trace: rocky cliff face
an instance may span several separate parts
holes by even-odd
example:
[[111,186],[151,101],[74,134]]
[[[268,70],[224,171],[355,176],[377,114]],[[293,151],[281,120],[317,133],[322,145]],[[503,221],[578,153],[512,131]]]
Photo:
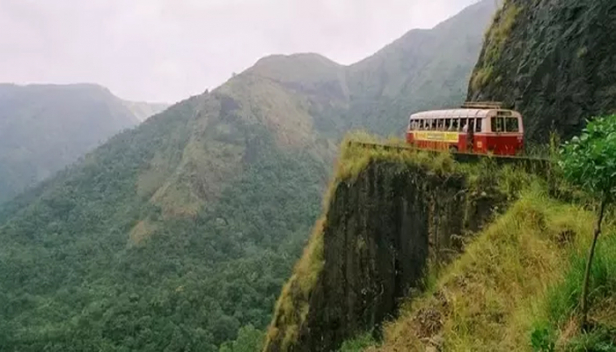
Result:
[[413,162],[405,162],[374,158],[355,176],[342,180],[333,188],[325,217],[318,225],[310,242],[292,277],[283,290],[269,332],[265,351],[330,351],[338,349],[343,341],[359,331],[368,331],[396,313],[399,299],[407,297],[410,289],[421,288],[424,275],[431,263],[446,261],[450,253],[459,251],[463,235],[478,228],[491,215],[493,206],[502,202],[502,198],[489,187],[485,188],[488,192],[472,192],[464,172],[440,172]]
[[609,0],[506,0],[496,15],[492,26],[487,33],[480,58],[472,76],[468,94],[469,100],[492,100],[503,101],[507,106],[520,110],[524,116],[528,139],[535,141],[545,141],[552,128],[567,138],[577,133],[583,127],[586,118],[616,111],[616,85],[613,78],[616,74],[616,2]]

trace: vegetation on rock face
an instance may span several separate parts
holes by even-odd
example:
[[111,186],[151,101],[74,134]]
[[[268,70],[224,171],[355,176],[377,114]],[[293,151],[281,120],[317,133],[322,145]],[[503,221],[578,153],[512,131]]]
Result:
[[492,76],[494,69],[494,64],[499,60],[505,45],[520,11],[520,6],[512,3],[500,8],[495,15],[492,25],[487,32],[484,41],[484,46],[482,50],[483,58],[483,65],[474,72],[472,76],[470,85],[474,90],[478,90],[491,80],[493,80],[498,83],[501,78]]
[[551,130],[556,130],[565,140],[578,135],[584,126],[586,117],[612,114],[616,108],[616,92],[612,78],[616,73],[616,68],[613,64],[613,57],[616,51],[616,3],[611,0],[564,0],[556,2],[547,0],[505,0],[495,19],[492,27],[486,34],[485,42],[468,88],[467,100],[498,101],[521,112],[524,118],[526,141],[546,143]]

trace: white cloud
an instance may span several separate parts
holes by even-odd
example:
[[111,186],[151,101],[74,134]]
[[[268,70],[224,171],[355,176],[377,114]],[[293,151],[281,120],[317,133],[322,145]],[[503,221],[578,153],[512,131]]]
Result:
[[476,0],[87,0],[0,0],[0,81],[20,83],[52,83],[94,82],[107,86],[116,94],[126,99],[173,102],[221,84],[235,72],[241,72],[263,56],[276,53],[317,52],[345,65],[359,60],[399,37],[412,28],[430,28]]

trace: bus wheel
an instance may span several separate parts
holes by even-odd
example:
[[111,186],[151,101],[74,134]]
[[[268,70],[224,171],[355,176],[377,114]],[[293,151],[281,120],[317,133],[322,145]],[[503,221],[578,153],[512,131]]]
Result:
[[453,154],[457,153],[458,152],[458,148],[455,146],[450,146],[449,148],[449,152]]

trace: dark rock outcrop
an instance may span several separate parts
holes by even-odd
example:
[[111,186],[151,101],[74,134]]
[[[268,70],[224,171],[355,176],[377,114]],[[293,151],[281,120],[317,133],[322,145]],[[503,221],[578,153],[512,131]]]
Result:
[[578,133],[584,127],[586,119],[596,115],[616,112],[616,2],[611,0],[507,0],[495,17],[493,25],[486,35],[484,46],[472,77],[468,93],[468,100],[490,100],[503,101],[507,107],[515,108],[523,114],[528,138],[533,141],[545,142],[553,129],[566,139]]

